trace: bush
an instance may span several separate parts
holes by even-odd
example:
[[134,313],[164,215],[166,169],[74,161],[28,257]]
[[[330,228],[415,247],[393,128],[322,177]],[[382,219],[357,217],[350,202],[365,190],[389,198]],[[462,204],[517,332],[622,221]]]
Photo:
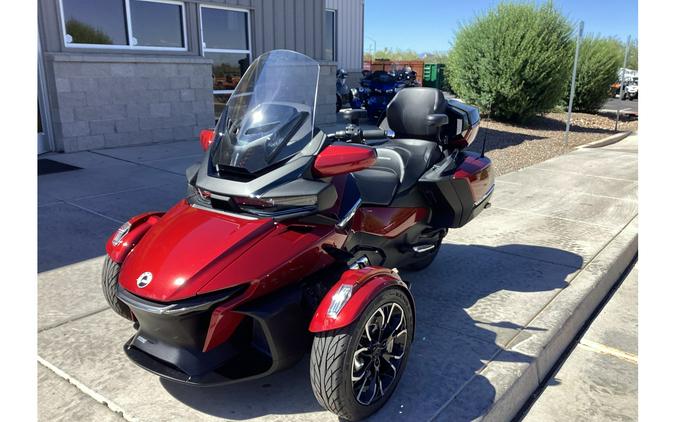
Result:
[[[579,59],[576,78],[576,86],[573,107],[573,111],[590,112],[596,112],[606,101],[610,85],[617,80],[617,73],[621,65],[623,57],[620,50],[617,46],[617,41],[610,38],[601,38],[591,36],[582,38],[579,54]],[[567,105],[569,100],[569,87],[571,83],[571,73],[568,80],[563,104]]]
[[461,27],[456,36],[454,46],[448,61],[448,72],[449,84],[461,99],[478,105],[482,111],[497,119],[522,121],[537,113],[549,111],[559,103],[564,94],[571,69],[574,45],[571,39],[572,26],[550,3],[540,6],[528,4],[502,3],[471,22]]

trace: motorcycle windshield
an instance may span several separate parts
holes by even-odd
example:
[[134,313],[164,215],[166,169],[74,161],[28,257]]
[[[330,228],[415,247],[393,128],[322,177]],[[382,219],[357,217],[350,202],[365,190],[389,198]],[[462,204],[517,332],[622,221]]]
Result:
[[284,50],[275,50],[259,56],[249,67],[231,95],[216,127],[216,139],[211,151],[211,160],[219,172],[230,170],[254,174],[280,163],[299,153],[310,144],[313,133],[316,100],[320,68],[318,62],[300,53]]

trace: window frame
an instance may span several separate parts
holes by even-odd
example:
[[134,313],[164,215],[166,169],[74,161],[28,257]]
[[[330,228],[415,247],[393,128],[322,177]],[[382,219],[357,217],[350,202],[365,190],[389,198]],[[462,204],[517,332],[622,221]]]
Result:
[[[325,13],[331,13],[333,18],[332,17],[333,23],[333,44],[332,48],[333,56],[332,58],[323,58],[326,60],[333,61],[337,61],[337,9],[325,8]],[[325,52],[325,45],[324,47],[324,54]],[[324,17],[325,20],[325,14]]]
[[137,50],[160,51],[179,51],[183,52],[188,51],[188,38],[186,20],[186,6],[184,1],[174,0],[137,0],[152,3],[157,3],[177,5],[181,8],[183,47],[140,46],[131,44],[134,40],[130,6],[130,0],[123,0],[125,9],[125,20],[127,41],[126,45],[93,44],[68,42],[66,39],[67,36],[63,0],[59,0],[60,18],[61,22],[62,38],[65,48],[79,48],[92,49],[115,50]]
[[[201,57],[206,57],[206,53],[221,53],[248,54],[249,60],[249,66],[252,61],[252,50],[251,27],[251,11],[247,9],[224,6],[209,4],[199,4],[199,31],[200,53]],[[230,49],[208,48],[205,45],[203,27],[202,10],[205,8],[227,10],[244,13],[246,14],[247,24],[247,35],[246,33],[248,49]],[[213,89],[213,95],[232,94],[235,90],[217,90]]]

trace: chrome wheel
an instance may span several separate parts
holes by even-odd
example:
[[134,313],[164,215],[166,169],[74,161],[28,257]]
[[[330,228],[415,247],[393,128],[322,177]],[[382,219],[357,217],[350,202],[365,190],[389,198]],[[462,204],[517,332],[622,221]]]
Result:
[[404,311],[398,304],[392,302],[380,306],[369,318],[359,338],[357,347],[352,359],[351,379],[354,396],[359,404],[367,406],[384,396],[398,376],[402,360],[406,352],[407,338],[407,326]]

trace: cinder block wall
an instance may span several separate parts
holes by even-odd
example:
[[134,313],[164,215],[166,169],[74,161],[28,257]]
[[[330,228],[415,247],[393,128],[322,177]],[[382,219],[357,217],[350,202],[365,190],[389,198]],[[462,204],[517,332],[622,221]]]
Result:
[[190,139],[197,137],[200,129],[210,127],[214,125],[211,61],[200,57],[168,57],[128,55],[110,55],[47,53],[45,59],[52,72],[47,72],[53,79],[50,105],[54,122],[56,150],[68,152],[92,149]]

